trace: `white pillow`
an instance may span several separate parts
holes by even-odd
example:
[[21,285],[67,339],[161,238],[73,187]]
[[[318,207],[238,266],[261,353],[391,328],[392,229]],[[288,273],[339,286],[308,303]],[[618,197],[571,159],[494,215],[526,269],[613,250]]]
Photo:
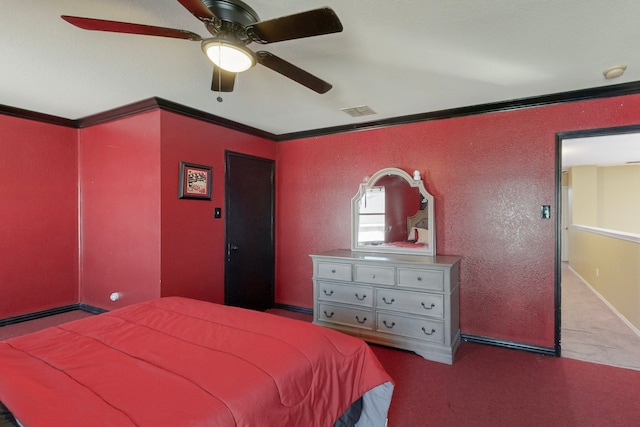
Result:
[[429,234],[429,230],[422,228],[415,228],[415,235],[416,237],[415,242],[417,243],[421,243],[425,244],[428,243]]

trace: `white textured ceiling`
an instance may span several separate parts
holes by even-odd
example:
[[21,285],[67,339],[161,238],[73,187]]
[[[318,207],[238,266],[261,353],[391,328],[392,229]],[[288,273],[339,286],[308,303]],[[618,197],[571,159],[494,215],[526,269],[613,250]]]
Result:
[[[250,47],[254,50],[265,49],[333,84],[333,89],[322,96],[260,65],[240,75],[233,93],[223,94],[224,102],[216,102],[217,94],[210,91],[212,67],[196,42],[164,38],[80,30],[59,18],[64,14],[185,29],[208,37],[205,27],[175,0],[2,0],[0,16],[0,104],[76,120],[151,97],[158,97],[277,135],[346,125],[455,108],[610,85],[640,80],[640,1],[630,0],[446,0],[244,0],[265,20],[326,6],[334,8],[344,27],[343,33]],[[624,77],[605,81],[602,70],[621,63],[629,67]],[[340,109],[368,105],[377,115],[352,118]]]
[[640,132],[636,132],[599,136],[593,136],[567,139],[563,139],[562,144],[562,169],[566,171],[571,167],[576,166],[583,166],[587,165],[604,167],[609,166],[617,166],[629,164],[637,165],[640,164]]

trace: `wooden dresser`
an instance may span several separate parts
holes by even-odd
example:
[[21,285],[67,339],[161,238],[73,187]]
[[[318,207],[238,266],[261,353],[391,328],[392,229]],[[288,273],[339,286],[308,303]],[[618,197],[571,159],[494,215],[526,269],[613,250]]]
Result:
[[413,351],[426,359],[451,364],[460,341],[459,316],[459,256],[432,256],[355,252],[348,250],[333,250],[327,252],[310,255],[313,260],[314,305],[314,323],[360,337],[369,342]]

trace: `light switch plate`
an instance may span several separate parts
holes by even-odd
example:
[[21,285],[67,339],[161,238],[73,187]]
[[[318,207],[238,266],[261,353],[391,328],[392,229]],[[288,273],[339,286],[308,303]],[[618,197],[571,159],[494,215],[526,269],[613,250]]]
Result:
[[542,205],[541,208],[541,218],[544,219],[551,219],[551,209],[550,205]]

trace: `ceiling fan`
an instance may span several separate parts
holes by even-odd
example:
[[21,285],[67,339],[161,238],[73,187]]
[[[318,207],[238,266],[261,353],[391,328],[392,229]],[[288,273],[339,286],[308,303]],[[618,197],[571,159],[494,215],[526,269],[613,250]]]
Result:
[[229,92],[233,91],[237,73],[247,70],[258,63],[279,73],[318,93],[325,93],[332,88],[331,84],[266,51],[255,52],[245,47],[252,42],[264,44],[340,32],[344,29],[339,19],[333,10],[327,7],[260,22],[257,12],[240,0],[179,0],[177,1],[203,23],[213,37],[204,39],[198,34],[184,30],[130,23],[64,15],[62,19],[82,29],[89,30],[157,36],[182,39],[201,42],[202,50],[214,64],[211,90],[218,92]]

